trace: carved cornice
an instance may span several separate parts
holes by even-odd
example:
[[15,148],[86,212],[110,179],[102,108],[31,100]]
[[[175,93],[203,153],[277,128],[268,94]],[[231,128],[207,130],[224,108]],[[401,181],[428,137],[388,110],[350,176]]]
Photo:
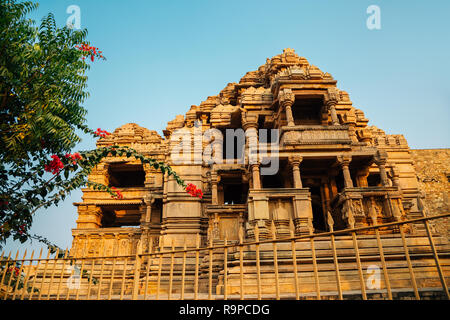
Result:
[[329,109],[331,106],[335,106],[340,100],[340,95],[338,89],[334,87],[327,89],[327,93],[325,97],[325,104]]
[[374,160],[377,165],[386,165],[387,161],[387,152],[383,150],[378,150],[374,157]]
[[352,158],[350,155],[342,155],[337,157],[337,161],[340,166],[349,166],[351,162]]
[[289,164],[293,167],[295,166],[299,166],[303,160],[303,157],[301,156],[290,156],[288,159]]
[[241,115],[243,129],[246,130],[250,128],[254,128],[257,129],[258,127],[258,118],[260,117],[257,115],[259,114],[246,112],[244,110]]
[[278,94],[278,99],[280,106],[282,106],[284,107],[288,105],[290,106],[294,103],[295,99],[295,95],[293,94],[292,90],[288,88],[283,88],[285,89],[280,90]]

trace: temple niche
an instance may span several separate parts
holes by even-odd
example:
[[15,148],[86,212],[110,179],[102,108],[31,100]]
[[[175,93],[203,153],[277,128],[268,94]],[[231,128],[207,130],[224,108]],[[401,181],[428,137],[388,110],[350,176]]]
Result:
[[[230,83],[217,95],[209,97],[198,105],[193,105],[185,115],[178,115],[169,123],[161,136],[155,132],[131,123],[118,128],[109,136],[98,141],[98,147],[113,144],[130,146],[145,155],[168,163],[187,183],[193,183],[204,191],[203,199],[191,197],[170,177],[133,159],[122,157],[108,157],[91,172],[90,180],[116,187],[124,195],[123,199],[114,199],[106,192],[83,188],[82,201],[75,204],[78,209],[77,227],[73,231],[73,251],[80,255],[88,249],[89,254],[135,254],[139,243],[145,252],[159,241],[177,246],[195,246],[198,234],[202,243],[255,239],[255,226],[258,226],[260,239],[272,237],[270,229],[274,224],[277,237],[288,236],[292,224],[297,235],[330,231],[328,216],[332,217],[336,230],[402,220],[422,216],[419,190],[410,150],[403,135],[389,135],[376,127],[368,125],[368,120],[362,111],[353,106],[348,93],[337,88],[335,79],[289,49],[285,49],[282,53],[269,59],[255,71],[247,72],[238,83]],[[207,131],[213,129],[223,134],[213,142],[223,144],[214,155],[223,158],[220,162],[191,161],[185,164],[174,160],[175,150],[179,140],[174,138],[181,129],[192,134],[190,153],[182,156],[191,159],[202,159],[202,151],[212,140],[206,141]],[[268,159],[275,156],[269,152],[256,156],[257,161],[249,161],[254,156],[248,142],[255,138],[260,149],[269,148],[276,141],[279,170],[272,174],[265,174]],[[245,135],[244,147],[226,151],[227,141],[236,137],[227,134],[227,129],[240,130],[255,133]],[[197,142],[202,148],[195,148]],[[413,227],[409,232],[417,232]]]

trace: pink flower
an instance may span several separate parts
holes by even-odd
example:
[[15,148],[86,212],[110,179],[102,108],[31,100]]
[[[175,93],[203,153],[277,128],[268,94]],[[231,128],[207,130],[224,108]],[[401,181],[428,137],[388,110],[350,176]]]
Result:
[[191,196],[200,198],[201,200],[203,196],[203,194],[202,190],[198,188],[194,185],[192,183],[188,183],[186,188],[186,192],[190,194]]
[[64,167],[64,165],[61,160],[57,155],[53,155],[50,157],[54,160],[51,160],[48,164],[44,166],[44,170],[48,172],[52,172],[54,174],[59,174],[59,173]]

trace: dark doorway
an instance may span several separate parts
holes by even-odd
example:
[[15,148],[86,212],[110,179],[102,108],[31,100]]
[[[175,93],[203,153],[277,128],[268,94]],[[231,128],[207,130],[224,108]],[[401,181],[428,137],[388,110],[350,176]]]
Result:
[[367,180],[368,186],[381,186],[381,178],[379,173],[372,173],[368,175]]
[[245,204],[247,201],[248,189],[248,185],[245,185],[241,183],[239,184],[227,183],[223,183],[224,200],[224,204]]
[[283,178],[279,172],[277,174],[273,175],[266,175],[262,176],[262,187],[265,188],[284,188],[284,182]]
[[144,187],[145,177],[145,172],[142,165],[120,164],[111,164],[108,169],[109,179],[109,186],[120,187]]
[[320,125],[322,122],[322,116],[321,112],[323,104],[322,98],[297,98],[293,104],[292,109],[294,121],[296,125]]
[[102,207],[102,213],[101,226],[102,228],[121,227],[136,227],[140,225],[141,214],[138,206],[132,205],[119,205],[115,206],[106,206]]
[[323,210],[321,193],[320,191],[320,187],[316,186],[315,186],[308,188],[310,189],[311,197],[311,202],[313,214],[313,226],[317,233],[318,232],[323,232],[327,231],[326,223]]

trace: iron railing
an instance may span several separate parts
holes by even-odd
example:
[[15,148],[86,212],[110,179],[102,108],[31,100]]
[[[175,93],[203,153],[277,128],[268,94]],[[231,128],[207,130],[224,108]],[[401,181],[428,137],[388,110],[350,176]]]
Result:
[[[196,244],[190,247],[186,245],[176,247],[174,243],[164,244],[161,238],[155,247],[151,242],[149,252],[142,252],[141,245],[134,255],[100,256],[71,256],[70,251],[52,253],[48,251],[44,258],[42,248],[36,259],[34,250],[28,258],[26,249],[23,256],[2,253],[0,260],[0,298],[16,300],[73,299],[194,299],[391,299],[417,299],[450,298],[447,283],[450,277],[450,248],[447,237],[431,233],[430,220],[437,222],[449,217],[449,213],[440,215],[334,231],[333,222],[329,220],[329,232],[295,236],[293,225],[290,221],[291,237],[277,238],[275,224],[271,226],[272,239],[260,239],[257,225],[253,240],[244,242],[242,229],[238,241],[232,242],[225,240],[219,243],[211,239],[207,245],[202,245],[198,234]],[[424,225],[421,231],[415,226]],[[420,231],[410,232],[411,228]]]

